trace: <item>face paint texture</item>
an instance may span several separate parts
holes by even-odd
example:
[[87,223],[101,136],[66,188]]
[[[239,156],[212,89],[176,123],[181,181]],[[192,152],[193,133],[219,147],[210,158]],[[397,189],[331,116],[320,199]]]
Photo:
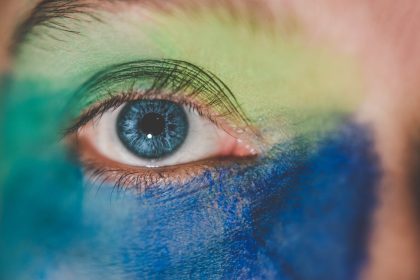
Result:
[[0,279],[42,279],[46,268],[55,263],[60,251],[70,245],[72,240],[77,239],[82,232],[81,223],[82,197],[83,199],[82,176],[79,167],[69,161],[67,154],[57,143],[58,128],[60,124],[57,116],[62,115],[62,107],[56,105],[60,103],[57,99],[44,98],[37,94],[37,85],[32,84],[15,86],[6,76],[1,91],[2,95],[0,125],[0,146],[1,151],[0,164],[2,171],[0,181]]
[[[259,232],[265,241],[267,254],[280,263],[280,272],[284,274],[286,279],[355,279],[365,257],[371,210],[375,208],[375,186],[380,173],[375,155],[372,151],[372,142],[369,129],[352,124],[342,127],[323,140],[317,152],[299,165],[293,172],[297,175],[290,187],[279,191],[276,195],[271,195],[265,204],[269,210],[267,212],[258,210],[257,221],[262,217],[270,217],[257,226]],[[273,225],[273,220],[278,221]]]
[[[65,267],[53,273],[71,273],[72,277],[79,277],[78,271],[95,267],[107,268],[117,277],[137,278],[146,276],[152,278],[171,277],[239,278],[266,277],[280,279],[325,279],[332,276],[336,279],[355,279],[365,257],[365,242],[368,232],[371,211],[374,205],[374,187],[377,176],[375,157],[371,151],[369,131],[349,123],[320,144],[318,152],[306,154],[303,143],[290,143],[286,151],[264,160],[259,165],[235,172],[228,169],[218,170],[217,175],[209,173],[184,186],[158,186],[141,195],[104,186],[99,190],[94,189],[85,196],[84,217],[95,233],[90,241],[72,249],[77,252],[72,262],[76,267]],[[98,273],[109,274],[105,271],[93,272],[92,277]],[[80,255],[89,257],[80,259]]]
[[84,82],[96,73],[113,65],[143,59],[177,59],[190,62],[216,74],[233,91],[247,115],[257,125],[268,129],[278,129],[280,121],[283,134],[271,135],[273,142],[284,141],[299,134],[310,132],[314,136],[316,132],[333,128],[336,124],[329,114],[353,112],[362,101],[363,83],[357,63],[350,57],[333,51],[305,38],[298,25],[288,29],[269,30],[263,23],[253,25],[245,19],[233,18],[222,11],[208,9],[186,12],[176,10],[170,15],[151,10],[131,7],[110,14],[106,12],[100,14],[101,22],[91,21],[69,22],[64,20],[63,24],[76,29],[81,35],[74,35],[41,27],[37,32],[45,35],[30,38],[21,48],[16,63],[15,76],[25,81],[32,79],[49,82],[50,90],[64,89],[69,92],[73,92]]
[[[5,90],[7,98],[2,103],[1,134],[2,163],[0,205],[0,242],[0,279],[37,278],[43,279],[100,279],[177,278],[234,279],[238,278],[313,279],[354,279],[364,261],[371,211],[375,205],[375,186],[379,173],[370,130],[352,122],[343,120],[343,116],[355,109],[360,102],[361,83],[351,61],[303,42],[298,31],[274,38],[259,30],[254,34],[229,21],[222,21],[211,12],[190,17],[177,14],[172,17],[152,14],[140,19],[127,12],[116,17],[105,14],[109,24],[97,23],[81,24],[83,36],[62,35],[66,45],[50,38],[35,39],[23,47],[13,76],[17,79]],[[238,164],[206,172],[185,185],[159,185],[141,194],[104,185],[100,187],[84,185],[80,168],[69,157],[67,147],[57,143],[66,120],[66,104],[76,89],[92,75],[112,64],[157,57],[187,60],[201,66],[218,75],[233,91],[251,119],[270,139],[271,150],[249,167]]]
[[[53,99],[35,100],[30,98],[24,102],[20,94],[19,102],[6,102],[3,128],[8,133],[2,133],[2,147],[9,147],[6,159],[9,172],[2,179],[2,211],[3,215],[1,239],[6,250],[2,250],[1,266],[3,275],[29,277],[36,274],[45,279],[55,279],[59,276],[80,279],[157,278],[202,277],[211,279],[264,277],[282,279],[325,279],[333,275],[335,279],[354,279],[365,257],[365,240],[367,236],[371,210],[374,205],[374,188],[378,172],[369,130],[354,124],[344,124],[324,137],[315,150],[302,139],[276,145],[268,155],[251,167],[232,166],[208,173],[183,186],[157,186],[141,194],[115,189],[111,186],[82,186],[82,177],[75,166],[69,161],[63,148],[51,143],[58,128],[53,119],[47,122],[45,118],[60,111],[60,106],[45,107],[55,103]],[[11,140],[26,138],[16,143]],[[22,118],[22,109],[28,113]],[[27,121],[32,124],[28,131]],[[31,85],[32,92],[37,88]]]

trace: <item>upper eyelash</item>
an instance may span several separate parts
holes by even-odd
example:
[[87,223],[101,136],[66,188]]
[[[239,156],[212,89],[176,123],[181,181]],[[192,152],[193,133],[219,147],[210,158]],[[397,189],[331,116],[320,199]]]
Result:
[[[106,110],[121,104],[127,101],[133,100],[133,94],[140,92],[136,87],[136,83],[152,80],[152,83],[145,89],[141,90],[141,96],[148,98],[160,95],[163,90],[168,90],[167,98],[175,96],[181,92],[184,97],[199,97],[204,100],[203,106],[219,109],[220,113],[218,117],[232,118],[239,125],[248,126],[249,121],[243,113],[236,99],[230,89],[219,79],[213,74],[199,67],[187,62],[178,60],[154,60],[150,59],[120,64],[108,68],[95,75],[90,79],[78,90],[69,104],[70,110],[81,103],[83,108],[83,101],[87,99],[87,103],[86,107],[90,107],[82,116],[77,118],[73,123],[66,131],[67,134],[75,131],[80,127],[88,122],[93,116],[106,112]],[[98,103],[103,105],[98,107],[96,98],[88,98],[97,93],[101,97],[106,96],[106,100]],[[132,82],[119,90],[112,89],[117,84]]]
[[[142,94],[128,93],[122,93],[120,94],[109,98],[92,108],[91,108],[83,114],[69,127],[64,131],[64,135],[69,135],[76,132],[90,121],[95,118],[99,118],[105,113],[110,110],[114,110],[125,103],[136,100],[141,99]],[[205,115],[204,110],[201,109],[202,107],[192,102],[179,102],[183,105],[193,110],[202,116],[206,117],[216,125],[218,125],[218,122],[209,116]],[[158,98],[161,99],[166,99],[164,98]]]
[[[211,118],[222,119],[220,126],[228,132],[222,122],[226,119],[234,120],[239,125],[245,125],[241,128],[249,128],[248,132],[254,132],[253,128],[248,125],[249,121],[243,113],[233,94],[227,86],[213,74],[201,68],[187,62],[176,60],[141,60],[112,66],[96,74],[80,87],[68,105],[74,108],[74,102],[81,102],[82,106],[87,108],[65,132],[65,135],[71,135],[76,132],[84,125],[112,109],[116,109],[125,103],[139,99],[167,99],[177,102],[194,110],[217,125],[217,120]],[[85,158],[83,160],[91,179],[100,185],[113,178],[118,189],[127,185],[148,186],[161,181],[166,172],[159,173],[154,170],[149,172],[145,179],[138,176],[139,171],[125,171],[117,169],[99,167],[94,164],[86,164]],[[214,107],[219,108],[218,112],[212,116],[211,112]],[[193,172],[193,170],[182,168],[184,172]],[[212,170],[208,165],[206,170]],[[186,176],[190,179],[195,176]],[[231,125],[229,130],[233,128]]]

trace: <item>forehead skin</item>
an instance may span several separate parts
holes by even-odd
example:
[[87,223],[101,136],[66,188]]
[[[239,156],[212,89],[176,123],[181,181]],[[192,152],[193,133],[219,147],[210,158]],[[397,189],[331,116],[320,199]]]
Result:
[[[419,166],[410,157],[413,145],[418,139],[412,132],[417,130],[420,117],[417,111],[419,100],[420,51],[419,45],[420,37],[418,30],[420,26],[420,4],[414,0],[396,1],[386,0],[366,1],[362,0],[350,1],[326,0],[314,1],[294,0],[276,1],[266,1],[279,16],[287,10],[296,15],[310,36],[326,39],[338,49],[352,52],[361,58],[369,82],[365,93],[367,97],[359,117],[373,123],[376,130],[378,151],[385,166],[385,174],[382,193],[382,206],[377,210],[375,229],[371,244],[371,263],[365,274],[368,279],[417,279],[420,274],[418,264],[420,248],[416,228],[415,203],[412,199],[413,183],[411,169]],[[0,34],[11,34],[15,14],[10,12],[18,10],[23,16],[32,5],[21,1],[9,1],[10,6],[3,0],[0,28],[6,30]],[[4,38],[1,42],[2,51],[1,66],[6,65],[8,58],[6,50],[8,43]]]

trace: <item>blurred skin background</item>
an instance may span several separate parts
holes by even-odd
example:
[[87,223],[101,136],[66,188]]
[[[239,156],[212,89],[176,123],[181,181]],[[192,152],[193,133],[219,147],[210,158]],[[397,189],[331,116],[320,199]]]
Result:
[[[360,63],[365,83],[362,94],[363,100],[357,110],[357,118],[372,125],[374,135],[375,149],[380,159],[383,172],[379,183],[378,204],[374,211],[368,245],[368,261],[361,274],[361,279],[420,279],[420,234],[419,230],[420,216],[420,128],[420,32],[420,4],[414,0],[392,1],[388,0],[356,1],[323,0],[315,1],[285,0],[249,1],[258,6],[266,6],[277,17],[281,17],[285,14],[292,15],[304,30],[310,41],[322,42],[329,47],[351,55]],[[13,35],[18,25],[28,16],[35,5],[37,1],[13,1],[1,0],[0,5],[0,67],[5,74],[14,66],[14,57],[9,51]],[[1,212],[2,216],[9,214]]]

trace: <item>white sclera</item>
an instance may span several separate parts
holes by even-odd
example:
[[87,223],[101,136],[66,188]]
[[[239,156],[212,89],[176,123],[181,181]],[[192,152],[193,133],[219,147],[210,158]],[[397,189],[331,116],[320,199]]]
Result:
[[114,161],[125,165],[147,167],[157,167],[168,166],[197,161],[216,156],[227,146],[238,140],[230,135],[222,129],[218,127],[212,122],[199,114],[193,110],[185,109],[189,124],[189,128],[186,139],[179,149],[172,154],[162,159],[153,160],[141,158],[132,153],[126,148],[118,137],[116,123],[118,115],[125,104],[114,110],[110,110],[79,132],[83,137],[87,137],[91,143],[100,154]]

